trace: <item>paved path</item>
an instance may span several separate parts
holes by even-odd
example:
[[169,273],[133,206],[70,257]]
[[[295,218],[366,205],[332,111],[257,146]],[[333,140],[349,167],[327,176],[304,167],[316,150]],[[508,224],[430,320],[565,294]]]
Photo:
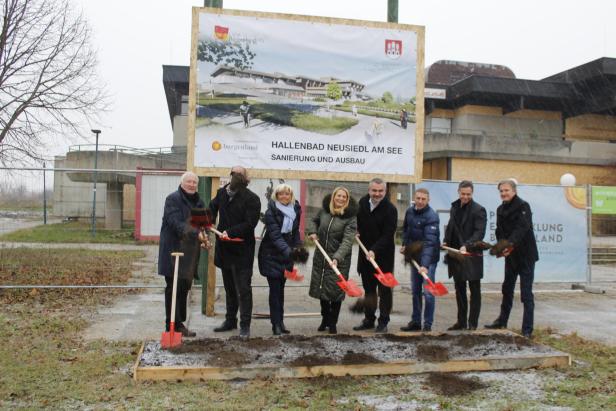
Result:
[[[571,289],[571,284],[537,284],[535,288],[536,304],[536,327],[550,327],[565,333],[575,332],[584,337],[611,344],[616,346],[616,324],[612,318],[616,308],[616,281],[612,280],[601,283],[607,294],[593,294]],[[158,339],[163,329],[164,313],[163,279],[155,274],[156,247],[150,246],[144,259],[139,263],[132,280],[161,285],[161,289],[146,289],[143,294],[125,296],[111,307],[102,307],[92,319],[92,326],[84,333],[87,339],[105,338],[112,340],[131,340]],[[317,334],[316,329],[320,321],[318,301],[308,297],[309,265],[300,271],[307,276],[302,283],[287,282],[285,313],[315,313],[308,317],[285,318],[285,323],[292,332],[307,335]],[[207,317],[201,314],[201,287],[194,287],[191,293],[188,326],[196,331],[199,337],[213,337],[226,338],[236,335],[237,331],[218,334],[212,330],[224,320],[224,292],[220,272],[217,272],[218,296],[215,305],[216,317]],[[397,287],[394,293],[394,309],[391,315],[390,331],[396,331],[410,320],[411,296],[407,285],[409,276],[406,269],[400,269],[398,277],[403,287]],[[484,284],[482,298],[483,303],[480,324],[489,323],[497,317],[500,304],[500,284]],[[442,332],[455,321],[456,306],[454,294],[438,298],[433,329]],[[255,265],[253,279],[253,313],[269,313],[267,299],[268,291],[266,279],[259,275]],[[353,326],[360,322],[362,317],[351,313],[348,308],[354,302],[348,297],[344,302],[339,323],[340,332],[351,333]],[[253,336],[271,336],[271,325],[269,319],[253,319],[251,330]],[[510,323],[511,329],[520,329],[522,311],[517,292]],[[616,267],[606,268],[614,273]],[[448,288],[453,292],[453,287],[449,283]],[[360,281],[354,274],[353,279]]]

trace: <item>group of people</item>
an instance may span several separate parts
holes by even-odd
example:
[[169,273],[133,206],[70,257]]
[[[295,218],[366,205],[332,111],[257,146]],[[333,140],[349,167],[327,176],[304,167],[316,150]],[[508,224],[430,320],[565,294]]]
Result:
[[[353,330],[374,330],[378,333],[386,333],[393,304],[392,289],[377,281],[370,259],[374,259],[383,272],[394,272],[395,239],[398,217],[397,209],[387,198],[387,183],[378,177],[368,183],[368,193],[357,202],[346,187],[337,187],[323,199],[321,207],[315,216],[307,220],[307,237],[321,245],[331,262],[316,249],[313,256],[309,295],[320,301],[322,320],[317,330],[336,334],[341,306],[345,296],[334,268],[348,281],[351,264],[353,244],[357,235],[368,251],[367,256],[360,251],[356,264],[365,293],[363,306],[364,318]],[[231,169],[230,182],[219,190],[208,206],[212,217],[218,220],[215,253],[215,265],[221,269],[226,297],[225,321],[213,330],[221,333],[238,328],[237,316],[239,311],[239,334],[241,339],[249,339],[252,310],[252,290],[251,285],[255,247],[254,230],[259,220],[261,207],[259,197],[248,189],[249,178],[245,168],[236,166]],[[486,209],[473,200],[473,182],[463,180],[458,187],[459,198],[452,203],[443,244],[468,254],[462,259],[446,258],[449,276],[454,278],[458,311],[457,320],[449,330],[477,329],[481,305],[481,279],[483,275],[483,252],[476,244],[484,238],[486,227]],[[532,291],[534,265],[538,258],[529,204],[517,196],[517,186],[515,180],[503,180],[498,185],[502,203],[497,210],[496,239],[508,241],[508,246],[502,253],[505,258],[505,269],[500,316],[485,328],[506,328],[513,302],[513,294],[518,275],[521,283],[521,299],[524,307],[522,334],[527,337],[532,336],[534,303]],[[187,293],[195,276],[199,247],[210,247],[209,239],[190,224],[191,208],[205,207],[196,190],[198,177],[188,171],[182,177],[178,190],[167,197],[162,224],[159,257],[159,274],[165,276],[166,325],[169,329],[173,269],[170,253],[179,250],[185,253],[180,270],[177,295],[176,329],[186,336],[195,336],[185,325]],[[268,280],[270,315],[273,335],[290,333],[284,323],[285,272],[294,269],[293,250],[302,245],[300,233],[301,208],[290,185],[280,184],[275,188],[264,215],[265,230],[258,253],[258,269]],[[430,192],[422,187],[414,192],[414,202],[406,211],[403,227],[401,253],[419,243],[416,255],[417,265],[411,267],[412,312],[410,323],[402,327],[402,331],[431,331],[434,319],[435,297],[424,288],[424,275],[434,281],[441,248],[438,215],[429,205]],[[241,238],[241,242],[225,241],[232,237]],[[470,305],[466,293],[467,283],[470,290]]]

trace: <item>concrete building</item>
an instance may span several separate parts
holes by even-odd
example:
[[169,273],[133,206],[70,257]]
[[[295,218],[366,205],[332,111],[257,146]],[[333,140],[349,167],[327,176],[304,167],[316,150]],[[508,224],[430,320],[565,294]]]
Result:
[[558,184],[561,175],[567,172],[576,175],[578,184],[616,185],[616,58],[601,58],[539,81],[516,79],[511,71],[503,67],[446,61],[436,63],[427,69],[426,88],[442,91],[426,99],[426,122],[423,178],[427,179],[491,181],[514,176],[522,183]]

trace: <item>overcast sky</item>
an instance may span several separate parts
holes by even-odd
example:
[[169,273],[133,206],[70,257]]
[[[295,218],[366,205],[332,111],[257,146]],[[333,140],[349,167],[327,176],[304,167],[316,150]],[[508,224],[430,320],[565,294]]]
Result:
[[[601,57],[616,57],[616,25],[612,22],[616,13],[616,2],[601,0],[520,0],[514,3],[489,0],[442,0],[438,2],[399,0],[399,23],[422,25],[426,27],[426,65],[442,59],[499,64],[510,67],[518,78],[540,79]],[[191,17],[191,6],[203,6],[203,1],[189,0],[110,0],[104,1],[72,0],[77,8],[82,9],[94,32],[93,41],[100,61],[99,72],[113,97],[113,109],[97,127],[102,128],[101,143],[140,147],[167,147],[172,145],[172,132],[162,84],[162,64],[189,66]],[[224,0],[224,8],[335,17],[367,20],[386,21],[387,0]],[[55,154],[62,154],[67,147],[57,147]]]

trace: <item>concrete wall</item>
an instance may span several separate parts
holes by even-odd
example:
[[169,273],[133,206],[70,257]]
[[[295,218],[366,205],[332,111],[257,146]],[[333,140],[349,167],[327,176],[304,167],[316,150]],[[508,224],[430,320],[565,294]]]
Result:
[[188,120],[188,115],[176,115],[173,120],[173,147],[182,146],[187,147]]
[[[70,179],[66,172],[61,172],[55,171],[54,176],[53,203],[52,215],[56,217],[67,218],[82,218],[91,217],[92,213],[93,187],[93,183],[79,182],[75,182]],[[96,211],[96,218],[105,218],[106,184],[97,183],[97,188]],[[63,157],[55,157],[55,168],[66,168],[66,162]]]
[[452,133],[465,134],[482,134],[506,136],[528,136],[536,138],[553,138],[558,139],[562,137],[564,131],[560,113],[534,110],[521,110],[503,115],[501,108],[494,107],[472,106],[468,105],[456,110],[454,117],[451,121],[451,127]]
[[522,161],[495,160],[463,158],[452,158],[452,172],[451,181],[457,181],[467,179],[479,182],[495,182],[506,178],[515,177],[520,183],[537,184],[560,184],[560,177],[567,172],[576,175],[577,184],[616,185],[616,166],[601,166],[551,163],[541,163]]
[[566,127],[565,138],[570,139],[594,140],[601,141],[616,141],[616,116],[610,116],[594,115],[589,114],[566,119]]

